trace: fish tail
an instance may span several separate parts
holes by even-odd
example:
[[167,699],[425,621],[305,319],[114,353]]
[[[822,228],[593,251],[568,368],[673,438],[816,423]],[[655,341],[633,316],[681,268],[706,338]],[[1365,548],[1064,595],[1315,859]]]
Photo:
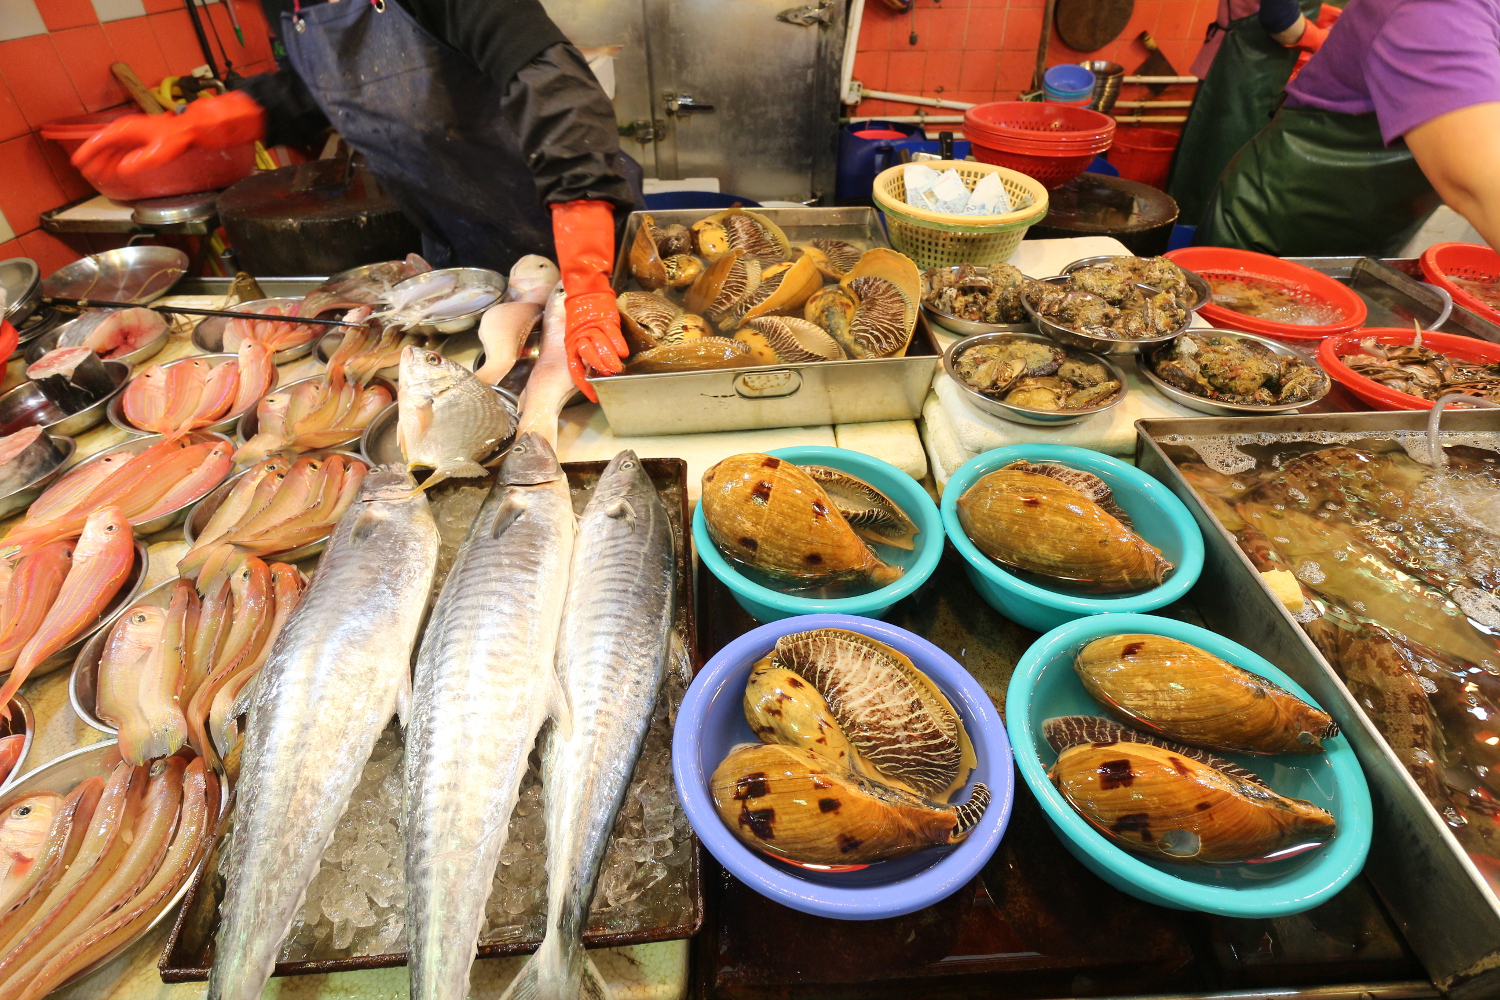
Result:
[[570,946],[564,944],[564,935],[554,932],[548,934],[538,951],[529,959],[499,1000],[613,1000],[613,994],[585,949],[575,939]]

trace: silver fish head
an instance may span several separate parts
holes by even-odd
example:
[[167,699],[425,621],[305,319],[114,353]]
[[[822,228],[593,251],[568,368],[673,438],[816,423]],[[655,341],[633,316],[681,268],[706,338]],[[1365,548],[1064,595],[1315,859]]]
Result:
[[402,500],[410,496],[417,486],[411,473],[403,465],[377,465],[370,469],[361,484],[358,502]]
[[507,454],[501,469],[501,480],[508,485],[536,485],[560,479],[563,474],[552,446],[537,432],[527,432],[520,436]]
[[595,504],[604,504],[605,508],[645,491],[654,491],[655,488],[635,452],[627,449],[617,454],[606,467],[595,487],[591,501]]
[[404,395],[413,395],[434,398],[475,376],[465,368],[435,351],[413,345],[408,345],[402,349],[399,365],[399,391]]

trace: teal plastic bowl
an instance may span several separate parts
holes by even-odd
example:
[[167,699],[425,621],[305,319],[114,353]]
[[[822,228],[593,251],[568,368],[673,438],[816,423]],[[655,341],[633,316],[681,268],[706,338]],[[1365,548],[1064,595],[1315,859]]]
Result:
[[1367,855],[1372,831],[1372,805],[1367,785],[1356,756],[1343,735],[1324,740],[1324,754],[1266,755],[1220,755],[1259,774],[1275,791],[1327,808],[1338,820],[1335,838],[1310,853],[1288,861],[1229,867],[1158,862],[1116,846],[1076,812],[1053,786],[1046,772],[1057,757],[1040,733],[1044,719],[1066,715],[1108,716],[1085,690],[1072,665],[1079,649],[1096,638],[1131,633],[1161,635],[1187,642],[1272,681],[1314,705],[1306,692],[1261,656],[1206,629],[1153,615],[1107,614],[1072,621],[1042,636],[1021,658],[1009,684],[1006,707],[1007,726],[1019,771],[1041,804],[1048,821],[1070,852],[1093,872],[1125,893],[1161,906],[1242,918],[1267,918],[1303,912],[1328,900],[1360,873]]
[[[1037,632],[1045,632],[1074,619],[1095,614],[1145,612],[1158,609],[1182,597],[1198,579],[1202,569],[1204,549],[1201,532],[1186,506],[1164,486],[1133,466],[1099,452],[1063,445],[1026,444],[1009,446],[983,453],[959,466],[948,482],[942,496],[941,517],[949,538],[966,561],[969,578],[984,600],[1006,617]],[[1087,594],[1060,584],[1055,588],[1024,580],[980,551],[967,536],[958,517],[957,499],[984,475],[1018,460],[1058,463],[1096,474],[1110,486],[1115,501],[1131,517],[1136,533],[1158,548],[1175,567],[1165,581],[1152,589],[1120,594]]]
[[729,588],[738,604],[757,621],[766,622],[807,614],[841,614],[882,618],[893,604],[916,591],[932,574],[941,559],[944,542],[943,522],[937,508],[922,486],[894,465],[853,450],[821,446],[799,446],[770,450],[768,454],[797,464],[829,466],[856,475],[885,493],[912,519],[919,529],[911,553],[881,545],[878,551],[887,562],[903,567],[903,576],[891,584],[858,596],[818,600],[772,589],[750,579],[720,553],[708,533],[701,501],[694,510],[692,528],[694,542],[700,561]]

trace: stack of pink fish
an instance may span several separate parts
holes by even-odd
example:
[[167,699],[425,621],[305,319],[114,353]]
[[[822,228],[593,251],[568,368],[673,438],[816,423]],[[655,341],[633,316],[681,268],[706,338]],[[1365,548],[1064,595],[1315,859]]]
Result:
[[201,358],[190,358],[164,366],[150,365],[131,380],[122,394],[121,404],[126,419],[137,428],[171,437],[212,425],[247,410],[276,383],[277,375],[272,359],[272,348],[255,341],[247,341],[238,347],[238,358],[215,366]]
[[206,596],[212,593],[224,579],[234,579],[248,560],[287,552],[326,539],[343,513],[355,499],[369,467],[363,462],[335,454],[320,458],[303,457],[292,463],[279,455],[263,461],[241,476],[215,511],[178,567],[184,577],[197,580],[199,592]]
[[0,785],[4,785],[14,771],[21,758],[22,753],[25,748],[26,736],[23,732],[0,738]]
[[107,507],[117,507],[132,526],[181,508],[207,494],[227,476],[231,467],[231,445],[221,440],[204,439],[200,434],[163,440],[139,453],[120,451],[81,465],[47,489],[30,507],[25,518],[10,529],[0,544],[7,557],[24,556],[49,543],[79,536],[91,514]]
[[78,539],[45,543],[22,557],[11,574],[8,585],[0,599],[0,668],[10,672],[0,689],[0,704],[8,707],[17,690],[35,668],[90,630],[126,583],[135,560],[135,546],[130,524],[121,508],[108,505],[88,515]]
[[241,713],[236,704],[265,662],[280,631],[303,593],[304,581],[294,566],[251,558],[202,600],[192,582],[182,577],[174,583],[168,608],[143,603],[126,611],[112,629],[98,668],[96,707],[99,717],[117,727],[120,752],[124,760],[137,764],[172,754],[188,743],[206,759],[227,758],[237,737],[235,721]]
[[189,760],[178,755],[142,768],[121,762],[107,779],[92,776],[65,795],[46,790],[17,795],[0,804],[0,935],[0,995],[9,1000],[38,1000],[128,941],[158,915],[199,864],[210,842],[219,808],[219,783],[202,758]]
[[362,386],[347,379],[341,366],[330,365],[324,376],[295,384],[287,390],[266,394],[257,407],[257,433],[234,454],[236,464],[255,463],[281,451],[306,452],[335,446],[357,437],[375,416],[393,401],[390,392],[381,386]]
[[[328,370],[342,369],[350,381],[363,387],[379,370],[398,367],[402,349],[408,345],[422,345],[427,338],[381,327],[377,322],[366,326],[351,327],[345,331],[338,347],[329,358]],[[348,318],[350,322],[363,322],[370,311],[366,308],[351,313]]]
[[[306,344],[323,330],[323,326],[292,321],[248,319],[230,319],[225,326],[223,336],[223,351],[235,353],[244,343],[257,342],[266,346],[274,353]],[[298,317],[303,304],[300,300],[295,302],[275,304],[252,303],[255,314]]]

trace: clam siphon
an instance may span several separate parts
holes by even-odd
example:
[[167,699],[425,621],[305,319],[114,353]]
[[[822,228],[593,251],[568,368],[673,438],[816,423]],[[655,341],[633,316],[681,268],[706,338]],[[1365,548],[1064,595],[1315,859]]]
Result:
[[757,452],[726,457],[703,475],[701,500],[706,526],[713,542],[727,558],[798,587],[811,587],[840,582],[866,582],[875,586],[885,586],[902,576],[902,568],[885,563],[852,529],[820,485],[790,462]]
[[1287,857],[1333,838],[1336,822],[1332,814],[1307,801],[1289,798],[1172,750],[1146,743],[1090,743],[1063,749],[1049,773],[1056,788],[1089,823],[1117,844],[1160,860],[1220,865]]
[[843,769],[810,751],[776,744],[737,746],[720,764],[710,779],[710,791],[721,819],[749,847],[800,863],[831,866],[862,865],[896,858],[930,847],[963,841],[980,821],[991,797],[987,786],[976,783],[967,802],[960,806],[944,805]]
[[795,672],[817,690],[847,741],[856,749],[867,776],[901,787],[942,802],[965,784],[976,763],[975,753],[961,718],[935,684],[904,655],[887,645],[860,633],[837,629],[822,629],[783,636],[776,644],[772,663]]
[[1086,690],[1110,712],[1129,723],[1169,739],[1212,750],[1259,753],[1313,753],[1322,751],[1322,740],[1337,734],[1338,728],[1329,715],[1261,676],[1243,669],[1186,642],[1159,635],[1129,634],[1099,638],[1084,646],[1075,659],[1075,669]]
[[1159,585],[1175,567],[1156,549],[1089,497],[1054,477],[1006,467],[983,476],[957,500],[958,517],[968,537],[981,552],[1000,563],[1068,582],[1087,590],[1105,593],[1141,590]]

